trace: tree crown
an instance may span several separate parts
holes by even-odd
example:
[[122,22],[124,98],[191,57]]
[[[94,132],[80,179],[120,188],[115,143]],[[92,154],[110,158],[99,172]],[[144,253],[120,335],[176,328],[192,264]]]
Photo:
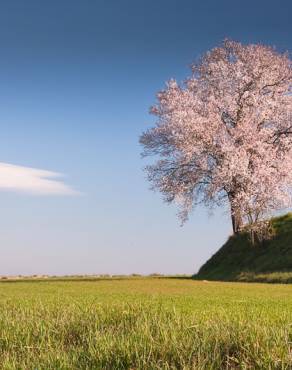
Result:
[[220,46],[206,53],[198,62],[193,64],[191,76],[181,85],[174,80],[168,82],[165,89],[157,94],[158,103],[150,109],[158,118],[155,126],[142,134],[140,141],[144,148],[144,155],[156,155],[160,157],[156,163],[147,167],[148,176],[153,188],[161,192],[167,202],[177,201],[180,205],[180,215],[184,221],[194,206],[201,202],[209,206],[229,201],[232,213],[240,212],[245,221],[254,222],[265,216],[269,212],[287,207],[291,204],[292,164],[292,70],[288,54],[280,54],[273,48],[261,45],[243,45],[237,42],[227,40]]

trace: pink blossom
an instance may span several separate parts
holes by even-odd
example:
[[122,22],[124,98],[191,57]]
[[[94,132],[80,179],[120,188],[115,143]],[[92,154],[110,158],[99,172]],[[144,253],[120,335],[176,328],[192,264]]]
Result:
[[221,45],[206,53],[198,63],[192,65],[192,75],[180,86],[174,79],[167,83],[166,88],[157,95],[158,103],[150,110],[158,118],[155,126],[143,133],[140,140],[144,148],[144,155],[156,155],[158,159],[156,163],[147,167],[148,176],[154,188],[160,191],[167,202],[177,201],[180,206],[180,215],[183,220],[187,219],[189,213],[200,201],[209,206],[227,202],[230,206],[234,231],[238,232],[244,223],[253,223],[268,216],[272,212],[291,206],[292,164],[292,76],[291,60],[288,55],[276,52],[273,48],[261,45],[244,45],[231,41],[226,41]]

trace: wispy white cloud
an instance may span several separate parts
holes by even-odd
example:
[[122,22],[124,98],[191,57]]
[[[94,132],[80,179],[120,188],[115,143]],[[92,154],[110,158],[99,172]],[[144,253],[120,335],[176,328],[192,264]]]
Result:
[[45,170],[19,166],[0,162],[0,190],[7,190],[40,195],[76,195],[79,193],[59,179],[63,176],[61,174]]

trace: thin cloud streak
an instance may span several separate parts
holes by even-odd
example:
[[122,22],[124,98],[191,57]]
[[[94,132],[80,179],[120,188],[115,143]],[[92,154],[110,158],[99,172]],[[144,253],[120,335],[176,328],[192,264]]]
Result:
[[31,194],[42,195],[77,195],[81,193],[76,191],[59,179],[64,175],[49,171],[4,163],[0,163],[0,190],[8,191],[12,191]]

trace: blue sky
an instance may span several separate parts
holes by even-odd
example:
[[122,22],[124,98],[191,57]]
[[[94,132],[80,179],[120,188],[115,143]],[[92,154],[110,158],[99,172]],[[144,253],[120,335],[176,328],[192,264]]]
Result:
[[[0,26],[0,120],[1,130],[0,163],[0,188],[2,180],[0,223],[0,274],[20,274],[127,273],[193,273],[225,241],[231,231],[230,220],[225,210],[217,210],[211,218],[203,208],[198,209],[184,227],[180,227],[175,207],[164,205],[159,194],[151,193],[142,171],[145,161],[140,158],[139,134],[153,123],[153,118],[148,113],[149,106],[155,102],[155,93],[172,77],[182,80],[189,72],[188,66],[195,58],[227,37],[244,42],[259,42],[274,45],[280,50],[291,50],[292,42],[291,1],[255,1],[123,0],[52,0],[48,1],[26,0],[1,1]],[[63,174],[63,178],[40,179],[42,172],[31,172],[23,166]],[[31,191],[21,188],[24,181]],[[11,185],[11,176],[17,184]],[[80,194],[73,194],[72,189]]]

